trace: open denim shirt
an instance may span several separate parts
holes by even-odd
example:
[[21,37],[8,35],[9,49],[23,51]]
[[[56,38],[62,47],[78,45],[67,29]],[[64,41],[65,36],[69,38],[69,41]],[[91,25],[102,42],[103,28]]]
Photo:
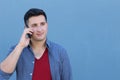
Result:
[[[46,44],[48,49],[49,57],[50,67],[52,78],[52,80],[72,80],[72,74],[70,62],[66,51],[64,48],[59,45],[48,40],[46,40]],[[35,58],[33,54],[33,52],[30,46],[28,46],[24,48],[21,54],[17,63],[15,71],[16,71],[16,80],[32,80],[32,75],[34,67],[34,64]],[[13,73],[6,73],[1,70],[0,71],[0,80],[8,80]],[[12,52],[15,47],[15,46],[11,48],[9,53]]]

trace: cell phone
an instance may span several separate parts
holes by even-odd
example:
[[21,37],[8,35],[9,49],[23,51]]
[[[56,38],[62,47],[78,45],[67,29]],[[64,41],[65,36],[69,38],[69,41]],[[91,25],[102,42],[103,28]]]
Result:
[[31,38],[32,35],[28,33],[27,36],[27,38]]
[[[31,38],[32,35],[28,33],[26,34],[26,38]],[[27,24],[26,26],[23,27],[28,28]]]

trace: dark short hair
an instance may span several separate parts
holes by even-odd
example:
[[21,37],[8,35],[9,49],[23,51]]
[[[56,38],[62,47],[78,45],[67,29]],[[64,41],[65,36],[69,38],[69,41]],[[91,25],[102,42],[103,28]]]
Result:
[[36,8],[32,8],[30,9],[25,13],[24,18],[24,22],[26,27],[28,27],[28,20],[30,17],[42,15],[44,16],[46,21],[47,21],[47,17],[45,12],[41,9]]

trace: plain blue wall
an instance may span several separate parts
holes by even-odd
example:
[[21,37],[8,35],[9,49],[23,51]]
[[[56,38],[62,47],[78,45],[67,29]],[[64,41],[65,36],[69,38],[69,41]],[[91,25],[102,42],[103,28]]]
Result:
[[[0,0],[0,61],[2,61],[5,57],[10,46],[15,44],[18,42],[22,32],[24,28],[23,17],[24,13],[30,8],[35,7],[44,9],[46,11],[48,18],[49,28],[48,37],[49,39],[58,43],[65,47],[67,49],[70,59],[72,67],[73,73],[73,79],[76,80],[120,80],[120,0],[33,0]],[[10,80],[14,80],[15,78],[15,73],[11,78]]]

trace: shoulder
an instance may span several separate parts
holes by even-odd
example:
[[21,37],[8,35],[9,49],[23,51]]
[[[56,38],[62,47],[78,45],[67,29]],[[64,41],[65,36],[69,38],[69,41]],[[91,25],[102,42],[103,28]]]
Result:
[[68,58],[67,50],[62,46],[60,44],[50,41],[49,41],[47,45],[49,50],[54,56],[58,58],[58,57],[62,59],[67,58]]
[[47,41],[47,47],[51,49],[54,49],[60,51],[66,51],[66,49],[61,45],[57,43],[51,41]]

